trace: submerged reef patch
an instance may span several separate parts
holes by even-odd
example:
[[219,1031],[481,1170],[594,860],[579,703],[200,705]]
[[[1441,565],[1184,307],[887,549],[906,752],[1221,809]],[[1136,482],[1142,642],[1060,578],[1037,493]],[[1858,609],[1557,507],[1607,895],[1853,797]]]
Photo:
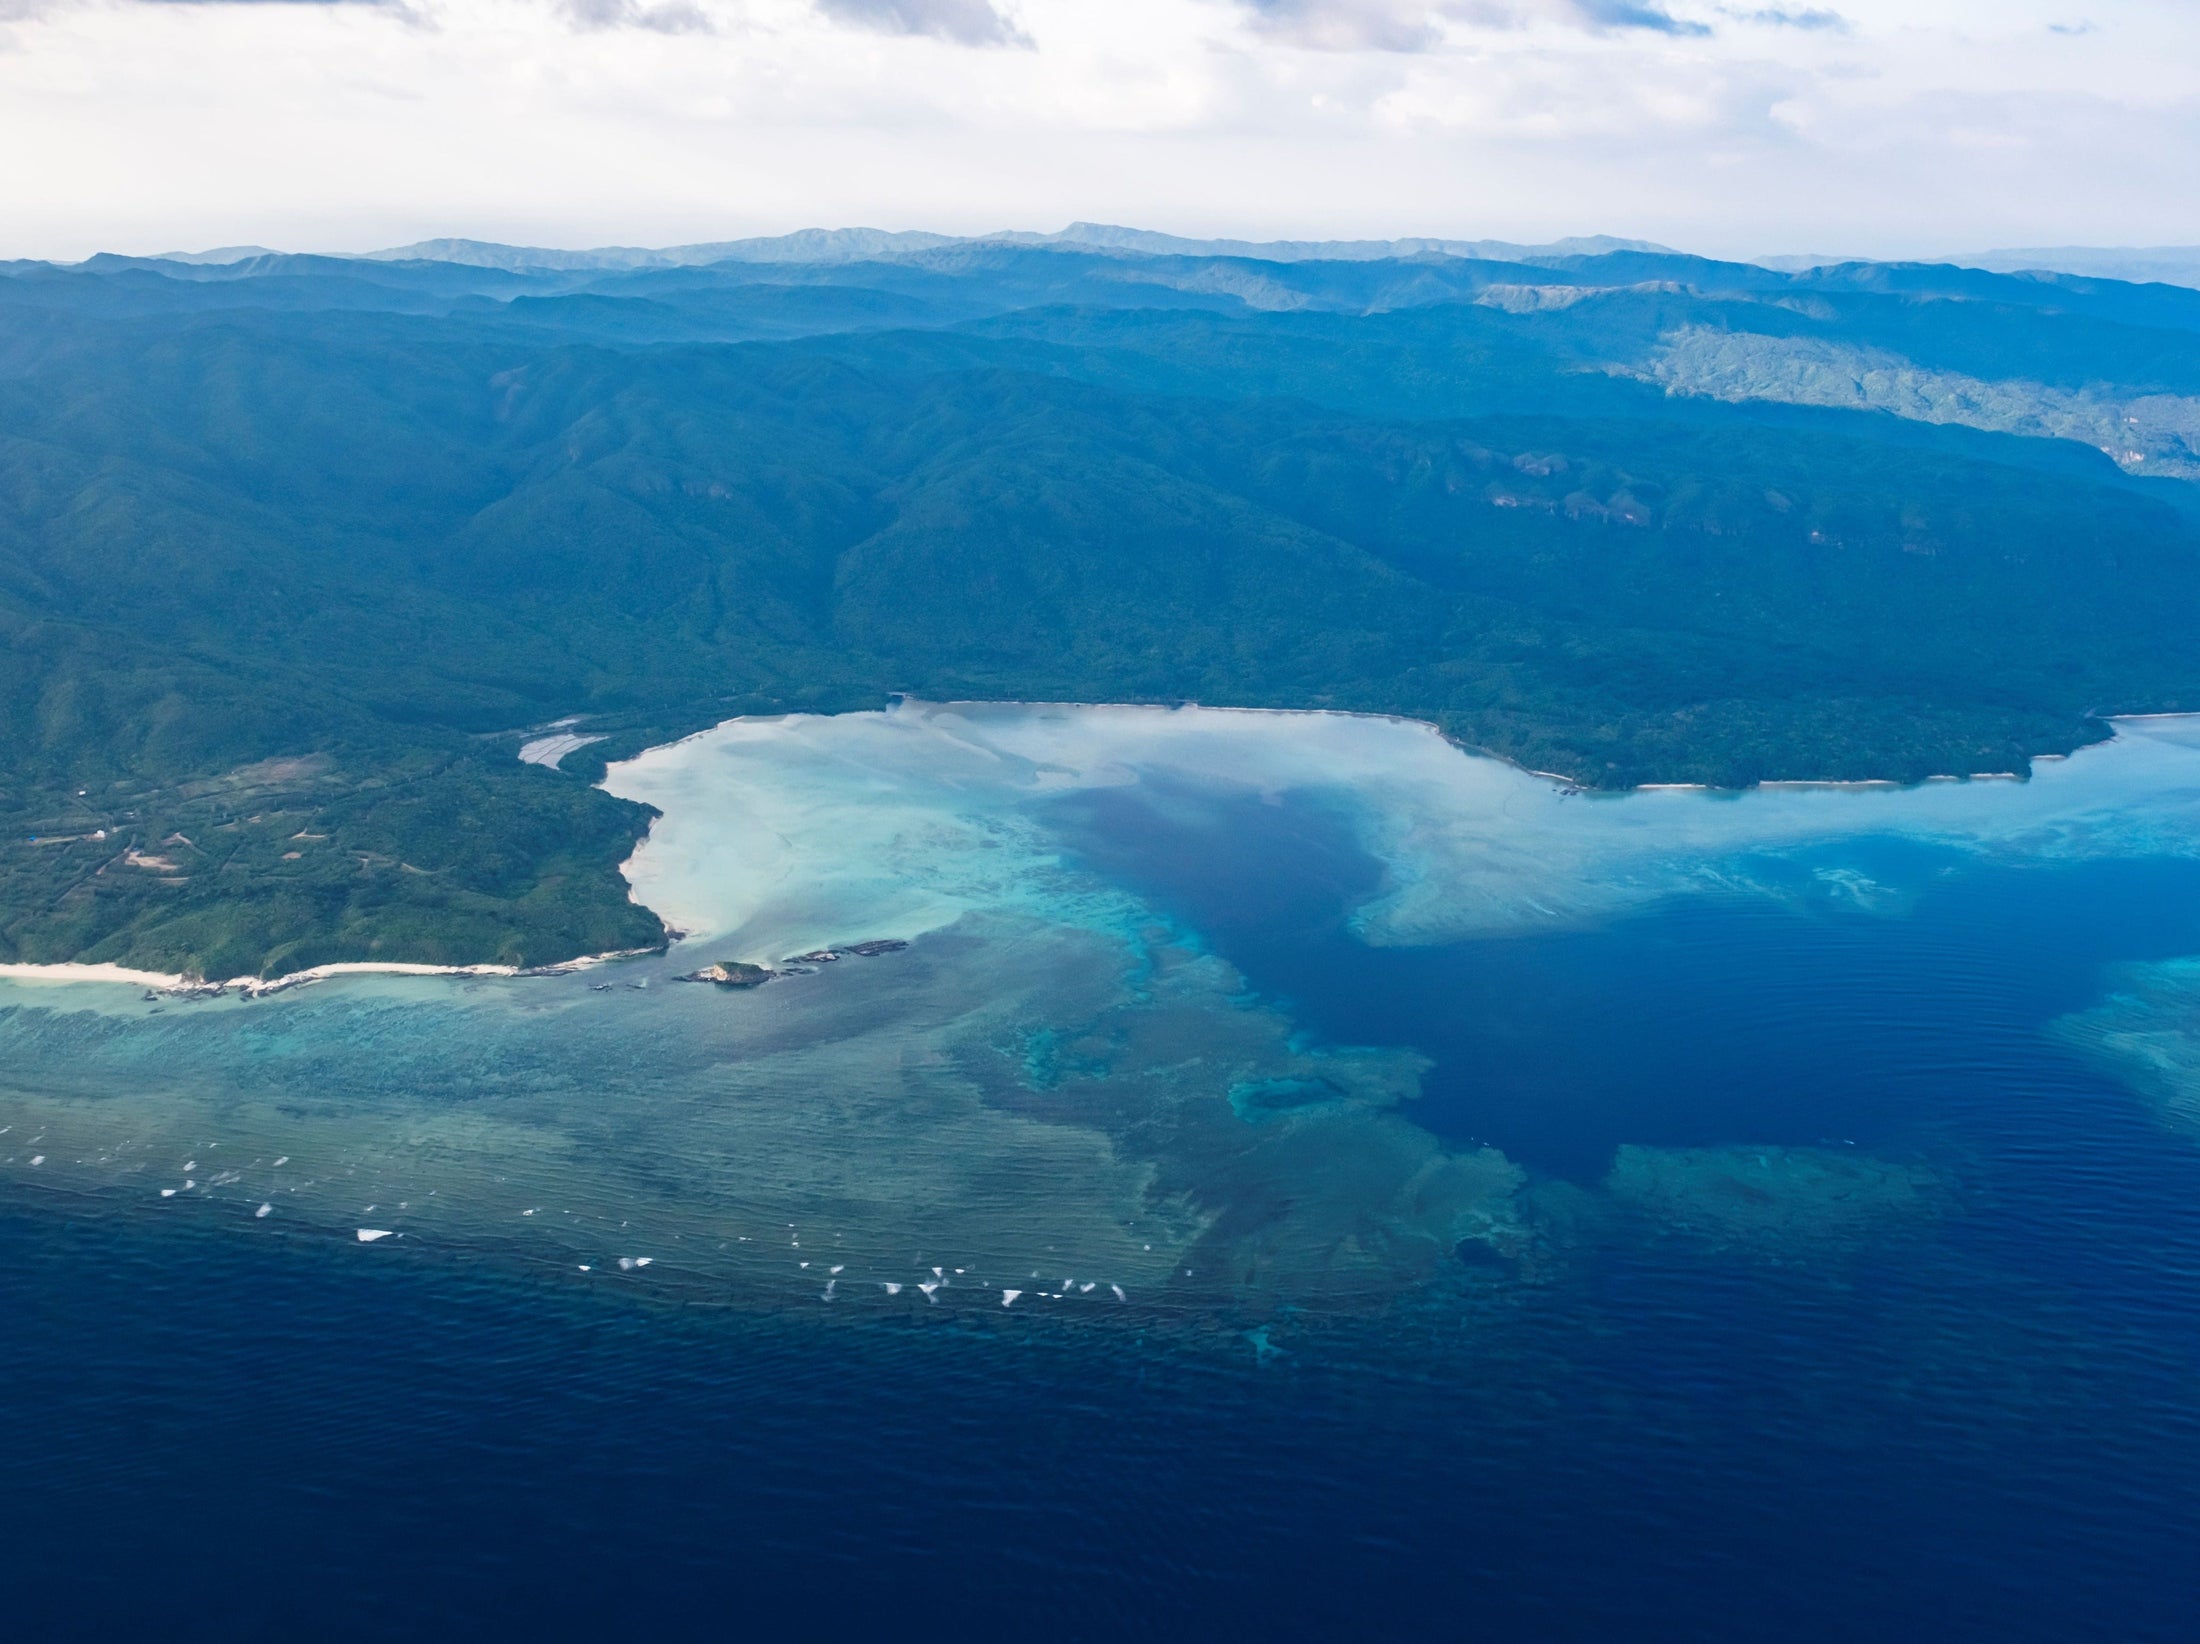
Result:
[[1301,1042],[1283,1011],[1246,998],[1238,973],[1212,955],[1165,946],[1153,953],[1146,983],[1081,1020],[1056,1021],[1045,1083],[1033,1083],[1029,1055],[973,1042],[961,1064],[994,1104],[1025,1116],[1094,1128],[1107,1136],[1113,1157],[1141,1168],[1151,1201],[1194,1230],[1170,1287],[1212,1306],[1265,1299],[1310,1308],[1375,1303],[1437,1270],[1461,1240],[1517,1227],[1522,1171],[1495,1149],[1452,1150],[1396,1110],[1418,1094],[1426,1060],[1406,1049],[1313,1048]]
[[1890,1160],[1845,1147],[1798,1148],[1748,1145],[1710,1148],[1662,1148],[1628,1145],[1620,1147],[1603,1186],[1613,1200],[1645,1215],[1667,1229],[1743,1244],[1817,1243],[1877,1231],[1892,1221],[1928,1212],[1942,1184],[1936,1174],[1919,1165]]
[[[0,1184],[125,1213],[229,1224],[247,1235],[354,1242],[361,1224],[386,1230],[418,1256],[497,1264],[669,1299],[779,1308],[819,1305],[819,1272],[846,1280],[825,1297],[840,1308],[957,1308],[1017,1287],[1025,1312],[1128,1305],[1124,1318],[1192,1323],[1275,1302],[1316,1309],[1370,1306],[1417,1282],[1464,1233],[1508,1218],[1519,1173],[1494,1152],[1457,1157],[1393,1110],[1418,1089],[1420,1059],[1403,1051],[1318,1053],[1295,1047],[1288,1017],[1246,999],[1240,977],[1214,957],[1167,947],[1130,958],[1117,935],[1015,915],[970,914],[882,966],[841,966],[753,991],[635,984],[677,974],[671,957],[635,962],[609,993],[582,976],[437,985],[358,977],[265,1001],[214,1000],[174,1009],[60,989],[20,990],[0,1015],[0,1124],[39,1141],[35,1171],[0,1138]],[[1252,1124],[1232,1111],[1232,1087],[1262,1081],[1320,1084],[1340,1099]],[[1053,1088],[1032,1079],[1024,1046],[1047,1034],[1062,1050]]]
[[2064,1017],[2055,1024],[2055,1036],[2114,1077],[2143,1094],[2170,1126],[2200,1141],[2200,956],[2119,967],[2108,996],[2091,1008]]

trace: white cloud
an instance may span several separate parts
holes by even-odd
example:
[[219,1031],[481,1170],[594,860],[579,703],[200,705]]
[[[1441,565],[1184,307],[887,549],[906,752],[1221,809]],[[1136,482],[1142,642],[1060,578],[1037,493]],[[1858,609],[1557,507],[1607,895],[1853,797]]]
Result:
[[1839,27],[1810,6],[1737,0],[1108,0],[405,0],[405,6],[253,0],[0,0],[0,256],[253,242],[345,249],[451,233],[562,244],[707,239],[826,223],[971,231],[1089,219],[1236,235],[1426,234],[1528,238],[1602,230],[1739,253],[1786,249],[1919,253],[1992,243],[2200,241],[2200,210],[2186,185],[2200,142],[2189,64],[2200,61],[2200,8],[2132,0],[2114,27],[2077,40],[2050,30],[2072,13],[2040,0],[1838,0]]
[[834,21],[889,34],[928,36],[967,46],[1018,45],[1030,44],[1019,28],[989,0],[818,0],[819,11]]
[[1709,25],[1672,13],[1660,0],[1231,0],[1247,12],[1257,32],[1300,46],[1321,50],[1415,52],[1438,49],[1459,33],[1476,30],[1515,29],[1547,23],[1600,32],[1635,30],[1685,36],[1708,35]]
[[[660,3],[647,3],[643,0],[558,0],[557,11],[580,29],[639,28],[661,33],[686,34],[712,32],[712,18],[694,0],[664,0]],[[194,0],[194,3],[233,3],[233,0]]]

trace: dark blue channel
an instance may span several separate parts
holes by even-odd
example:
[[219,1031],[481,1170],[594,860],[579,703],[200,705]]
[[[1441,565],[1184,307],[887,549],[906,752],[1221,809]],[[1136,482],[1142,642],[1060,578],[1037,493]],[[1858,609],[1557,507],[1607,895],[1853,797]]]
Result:
[[[1148,783],[1081,794],[1057,808],[1066,841],[1076,857],[1168,911],[1319,1037],[1336,1044],[1413,1046],[1436,1062],[1412,1116],[1451,1141],[1484,1141],[1545,1172],[1589,1181],[1601,1176],[1619,1145],[1882,1143],[1941,1120],[1997,1125],[2003,1103],[2050,1085],[2096,1109],[2132,1109],[2133,1096],[2042,1037],[2051,1020],[2095,1001],[2113,964],[2200,953],[2200,861],[2166,859],[1988,865],[1955,850],[1896,838],[1868,838],[1736,863],[1771,893],[1693,894],[1596,927],[1420,947],[1369,947],[1349,927],[1351,913],[1382,887],[1382,868],[1355,845],[1347,817],[1316,796],[1285,802]],[[1863,875],[1898,899],[1899,912],[1867,913],[1817,875],[1821,868]]]

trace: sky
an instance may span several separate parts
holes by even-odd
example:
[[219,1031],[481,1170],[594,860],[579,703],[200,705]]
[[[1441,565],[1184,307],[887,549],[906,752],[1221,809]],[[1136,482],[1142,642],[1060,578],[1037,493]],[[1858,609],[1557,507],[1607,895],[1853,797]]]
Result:
[[2008,246],[2200,243],[2200,0],[912,0],[0,0],[0,256],[72,257],[246,244],[347,252],[451,235],[542,245],[677,244],[832,225],[979,233],[1098,220],[1201,236],[1547,238],[1607,232],[1728,256],[1803,253],[1910,256]]

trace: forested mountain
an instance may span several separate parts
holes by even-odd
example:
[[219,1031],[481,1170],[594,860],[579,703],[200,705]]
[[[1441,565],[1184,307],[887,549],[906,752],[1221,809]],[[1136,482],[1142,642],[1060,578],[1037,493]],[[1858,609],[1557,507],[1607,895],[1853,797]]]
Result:
[[[225,976],[355,957],[539,962],[658,938],[615,871],[647,817],[587,785],[603,759],[737,712],[875,705],[889,693],[1325,706],[1421,715],[1470,743],[1594,785],[2005,771],[2105,734],[2100,714],[2200,705],[2200,291],[1937,267],[1852,265],[1790,273],[1658,253],[1266,259],[964,241],[827,261],[606,267],[256,255],[228,265],[116,258],[0,272],[0,958],[109,958]],[[523,732],[569,717],[605,739],[550,770],[515,759]]]

